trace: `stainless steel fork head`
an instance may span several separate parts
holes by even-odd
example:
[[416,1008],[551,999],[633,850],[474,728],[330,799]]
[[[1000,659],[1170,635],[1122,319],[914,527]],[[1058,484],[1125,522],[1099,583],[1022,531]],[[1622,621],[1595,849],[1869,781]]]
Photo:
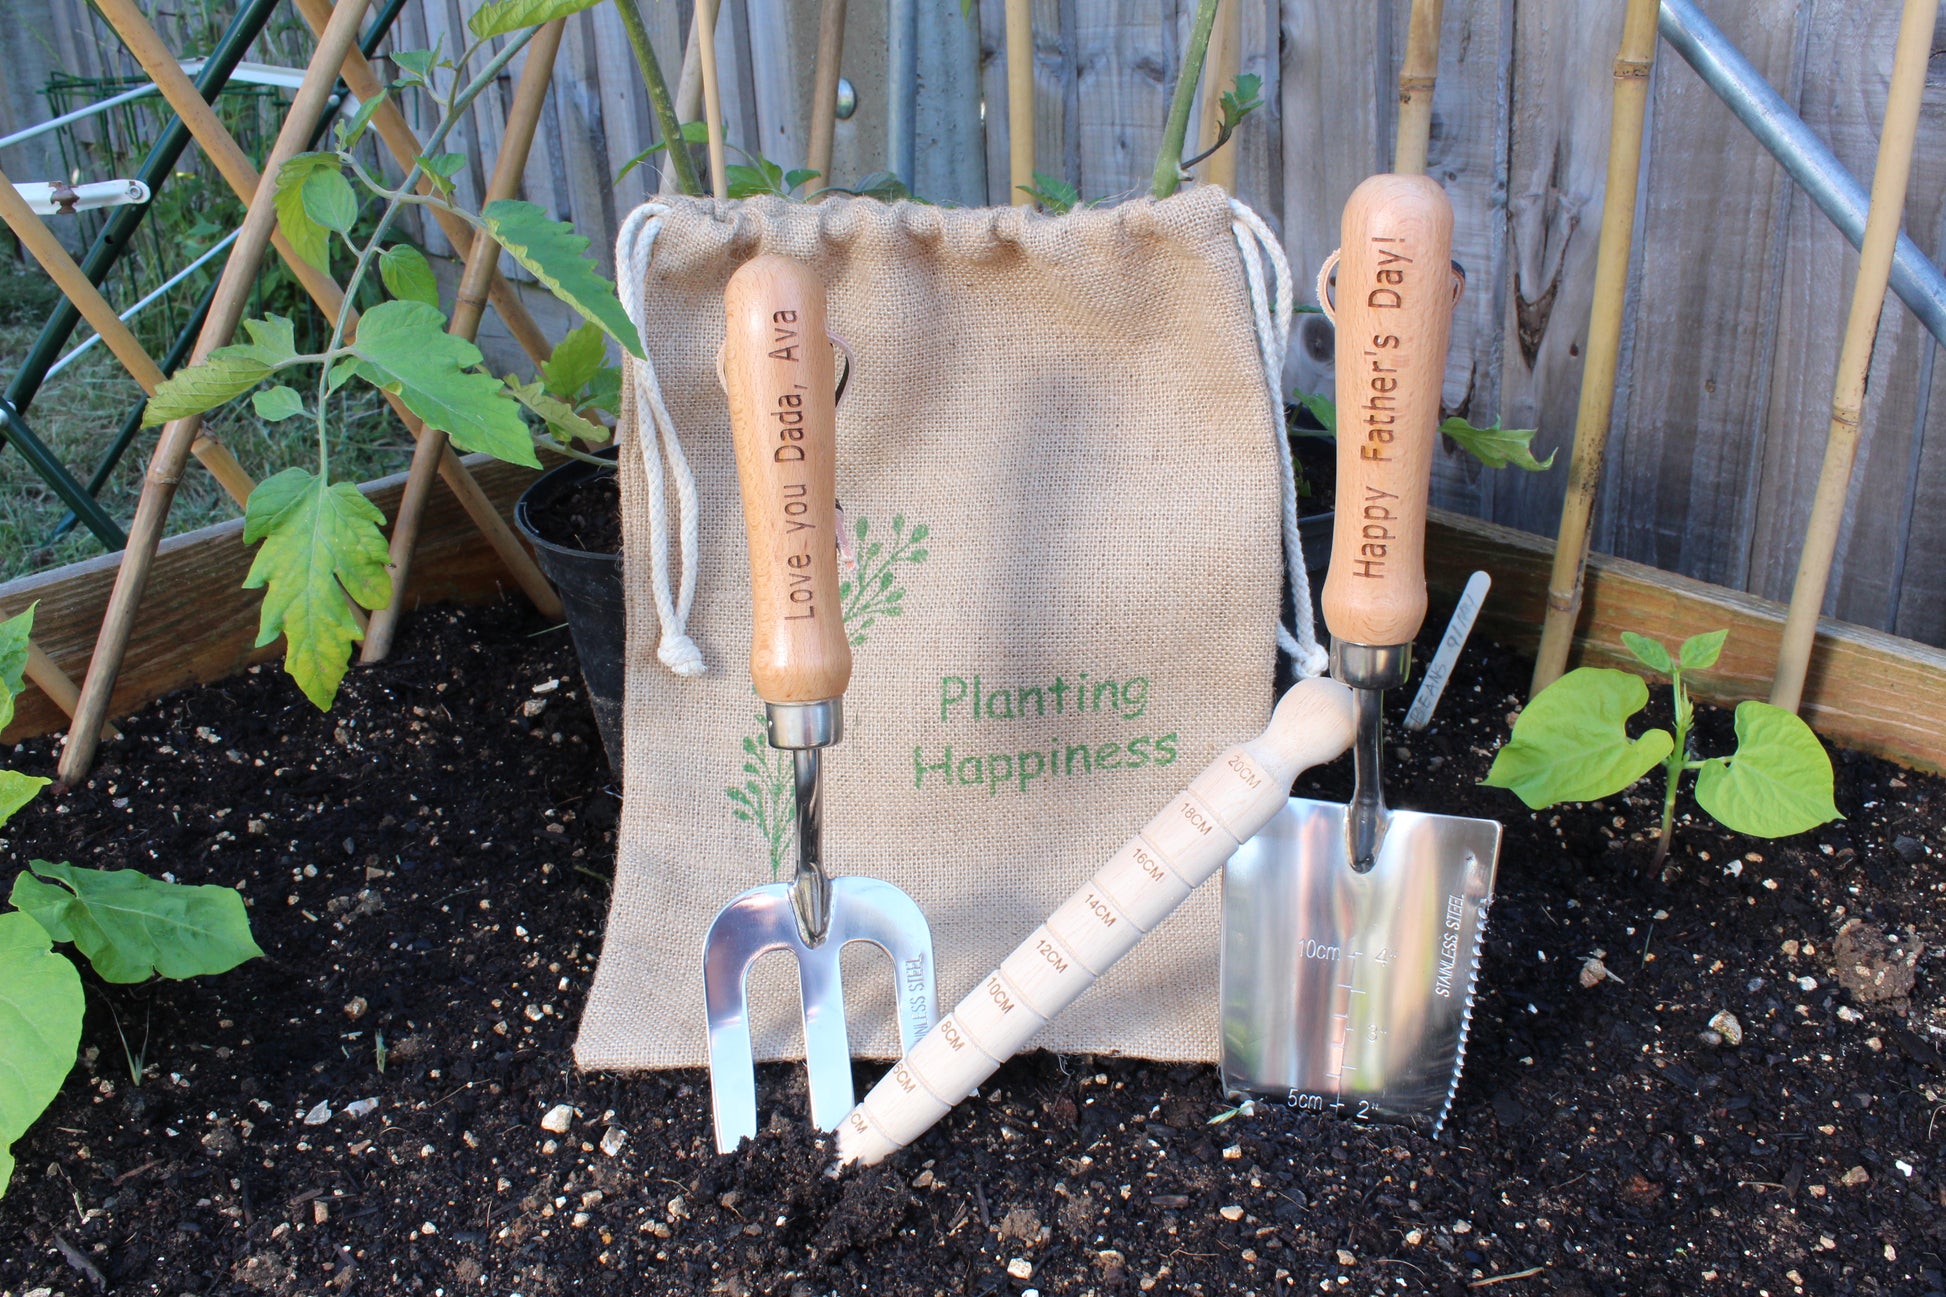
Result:
[[834,1130],[855,1103],[839,955],[846,944],[860,940],[879,947],[893,960],[902,1051],[910,1050],[933,1024],[936,1015],[935,974],[929,923],[915,902],[901,889],[875,878],[845,876],[830,880],[829,928],[816,947],[805,943],[789,883],[771,883],[743,892],[718,913],[705,939],[703,957],[713,1115],[718,1152],[728,1153],[757,1132],[755,1075],[746,990],[749,970],[759,957],[774,951],[787,951],[797,960],[812,1121],[821,1129]]
[[1446,1119],[1462,1066],[1501,833],[1496,821],[1395,810],[1388,812],[1373,868],[1357,872],[1348,858],[1345,805],[1295,798],[1225,865],[1221,970],[1224,1086],[1229,1094],[1267,1096],[1307,1111],[1431,1127],[1435,1136]]

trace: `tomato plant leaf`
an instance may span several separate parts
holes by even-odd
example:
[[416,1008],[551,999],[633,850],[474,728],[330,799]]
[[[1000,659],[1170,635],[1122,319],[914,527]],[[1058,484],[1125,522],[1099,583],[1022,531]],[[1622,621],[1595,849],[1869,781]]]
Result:
[[528,27],[534,26],[590,8],[602,0],[493,0],[477,10],[467,23],[475,36],[482,39]]
[[28,913],[0,913],[0,1194],[4,1193],[14,1165],[10,1149],[53,1100],[76,1060],[85,1008],[79,972],[68,958],[53,951],[50,935]]
[[244,320],[243,327],[252,340],[216,349],[201,363],[185,366],[163,382],[149,398],[143,417],[143,426],[155,426],[171,420],[205,412],[250,390],[276,370],[298,359],[291,321],[272,315],[265,320]]
[[466,166],[467,158],[464,153],[445,152],[434,155],[422,155],[414,160],[425,173],[433,179],[436,188],[443,194],[450,195],[454,190],[453,178]]
[[300,196],[306,214],[319,225],[341,234],[348,234],[358,217],[357,196],[342,172],[336,169],[319,169],[307,175],[301,185]]
[[607,429],[583,417],[566,401],[546,391],[540,382],[521,383],[514,375],[508,375],[505,380],[506,388],[520,404],[541,418],[553,435],[562,442],[580,440],[599,445],[608,442],[610,434]]
[[400,243],[386,248],[379,256],[379,271],[385,287],[395,300],[422,302],[438,310],[440,306],[439,290],[434,272],[422,252],[413,245]]
[[1737,705],[1734,722],[1739,745],[1731,757],[1706,760],[1698,770],[1695,792],[1699,805],[1732,831],[1775,839],[1799,833],[1841,816],[1835,806],[1833,771],[1824,747],[1807,724],[1790,711],[1761,701],[1747,700]]
[[1313,433],[1307,429],[1294,429],[1294,435],[1322,436],[1328,438],[1336,436],[1336,415],[1335,402],[1328,396],[1298,391],[1293,393],[1298,404],[1308,412],[1323,429],[1321,434]]
[[12,715],[11,697],[21,690],[28,658],[32,623],[38,604],[37,600],[21,613],[0,622],[0,688],[8,697],[0,702],[0,729],[4,729]]
[[1557,453],[1551,451],[1546,461],[1536,460],[1530,447],[1537,429],[1504,429],[1497,418],[1491,425],[1479,427],[1458,416],[1447,418],[1440,426],[1440,432],[1454,441],[1477,458],[1488,468],[1504,468],[1510,464],[1529,471],[1544,471],[1552,465]]
[[357,145],[380,106],[385,103],[390,91],[382,86],[372,97],[363,101],[354,116],[347,121],[341,119],[333,129],[337,146],[342,151],[349,151]]
[[4,825],[16,813],[35,798],[40,790],[51,782],[48,778],[28,775],[14,770],[0,770],[0,826]]
[[1597,668],[1576,668],[1536,695],[1520,713],[1508,742],[1499,749],[1484,784],[1510,789],[1534,810],[1562,802],[1583,802],[1605,797],[1625,789],[1670,755],[1675,740],[1667,731],[1653,728],[1634,741],[1627,736],[1625,723],[1648,702],[1647,684],[1633,673]]
[[1706,670],[1714,665],[1718,659],[1729,632],[1725,629],[1688,637],[1680,647],[1677,658],[1685,671],[1697,671]]
[[359,359],[358,375],[380,389],[397,394],[426,425],[447,433],[461,451],[483,451],[508,462],[538,467],[538,459],[516,405],[507,399],[500,381],[473,369],[483,358],[474,344],[446,332],[444,318],[438,310],[418,301],[389,301],[371,309],[362,317],[351,349]]
[[616,295],[615,286],[599,274],[593,261],[584,255],[589,241],[564,222],[551,220],[536,204],[513,200],[500,200],[486,206],[481,218],[491,236],[557,297],[603,329],[639,360],[643,355],[635,330]]
[[564,337],[554,348],[549,358],[540,365],[540,373],[546,392],[565,400],[571,400],[597,376],[606,359],[605,335],[599,326],[585,322]]
[[302,399],[296,391],[288,386],[279,385],[252,393],[252,405],[259,417],[272,424],[305,413]]
[[[658,141],[627,161],[618,173],[615,180],[616,186],[634,168],[645,163],[667,146],[667,141]],[[708,133],[706,124],[700,121],[681,123],[680,134],[684,144],[692,145],[706,143]]]
[[232,888],[214,884],[192,886],[155,879],[135,869],[107,871],[36,860],[15,879],[11,903],[34,918],[55,941],[72,941],[106,982],[123,983],[143,982],[154,973],[174,980],[224,972],[263,953],[253,940],[242,896]]
[[294,155],[278,170],[273,198],[279,228],[299,258],[318,269],[328,269],[329,249],[328,228],[313,217],[304,195],[307,184],[313,176],[340,173],[341,162],[333,153],[309,152]]
[[1064,214],[1072,210],[1080,201],[1080,194],[1077,186],[1062,179],[1036,170],[1033,174],[1033,184],[1018,187],[1050,214]]
[[247,589],[265,588],[257,646],[269,645],[281,634],[286,637],[285,669],[320,710],[328,710],[346,670],[350,644],[362,637],[346,603],[346,593],[367,609],[381,608],[392,595],[381,511],[349,483],[332,484],[300,468],[290,468],[258,484],[246,502],[244,544],[262,543],[243,585]]
[[1674,663],[1665,646],[1658,641],[1631,631],[1623,631],[1620,637],[1625,647],[1639,662],[1653,670],[1667,675],[1673,671]]

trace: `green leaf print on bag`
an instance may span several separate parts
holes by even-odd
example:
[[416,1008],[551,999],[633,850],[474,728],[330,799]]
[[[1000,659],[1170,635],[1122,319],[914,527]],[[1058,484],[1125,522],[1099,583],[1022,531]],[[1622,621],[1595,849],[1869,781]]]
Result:
[[853,577],[840,581],[840,596],[844,622],[854,648],[866,643],[866,634],[880,617],[902,616],[905,591],[899,580],[899,564],[917,565],[926,561],[929,552],[921,546],[930,533],[927,524],[915,524],[908,533],[904,515],[894,515],[889,552],[885,542],[869,540],[869,520],[861,516],[856,522],[857,570]]
[[[890,542],[870,540],[869,520],[860,516],[855,523],[856,571],[840,581],[842,618],[853,648],[865,644],[867,632],[880,618],[902,616],[905,590],[900,581],[899,566],[924,564],[929,552],[923,545],[931,529],[921,522],[908,529],[904,515],[894,515]],[[757,714],[755,734],[743,736],[742,782],[725,787],[734,819],[755,825],[768,844],[772,881],[778,878],[795,836],[794,765],[790,754],[768,746],[761,712]]]

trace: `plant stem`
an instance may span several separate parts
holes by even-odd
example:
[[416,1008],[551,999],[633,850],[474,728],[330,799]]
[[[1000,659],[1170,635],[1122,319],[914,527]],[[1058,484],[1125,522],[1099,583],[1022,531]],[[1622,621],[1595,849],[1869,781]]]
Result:
[[1693,718],[1693,706],[1682,679],[1682,668],[1678,664],[1671,673],[1674,708],[1674,747],[1664,764],[1665,778],[1665,797],[1657,848],[1652,863],[1652,871],[1659,871],[1667,858],[1673,841],[1674,817],[1680,778],[1687,768],[1688,744]]
[[614,0],[614,5],[624,27],[651,102],[659,131],[666,143],[678,188],[685,196],[701,196],[702,190],[674,108],[672,96],[640,14],[636,0]]
[[1166,125],[1163,143],[1154,172],[1152,196],[1159,199],[1171,196],[1179,189],[1182,177],[1182,160],[1189,114],[1206,57],[1208,44],[1216,15],[1219,0],[1199,0],[1197,9]]
[[[539,30],[532,27],[516,32],[457,96],[446,101],[446,112],[422,148],[420,157],[430,157],[444,142],[465,109],[485,90]],[[336,318],[327,352],[340,352],[356,294],[404,202],[397,196],[388,201],[344,288],[343,305]],[[323,366],[318,383],[318,404],[319,478],[328,478],[328,428],[326,416],[331,365]],[[424,169],[415,161],[400,184],[401,191],[413,191]]]

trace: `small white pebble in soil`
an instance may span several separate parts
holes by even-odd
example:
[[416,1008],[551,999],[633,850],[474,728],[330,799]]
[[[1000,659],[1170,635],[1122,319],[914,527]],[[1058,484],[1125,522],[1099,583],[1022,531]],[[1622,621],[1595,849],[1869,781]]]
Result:
[[541,1152],[545,1155],[553,1155],[557,1150],[559,1146],[556,1140],[548,1139],[543,1142]]
[[368,1097],[348,1103],[343,1110],[344,1114],[353,1119],[360,1119],[376,1110],[380,1102],[375,1098]]
[[1024,1281],[1032,1277],[1034,1270],[1033,1264],[1024,1257],[1016,1257],[1009,1260],[1006,1266],[1006,1271],[1011,1278]]
[[330,1120],[333,1114],[328,1101],[322,1101],[306,1112],[302,1118],[303,1124],[310,1126],[322,1125]]
[[423,1235],[430,1236],[437,1234],[438,1230],[434,1223],[428,1221],[421,1224],[420,1231]]
[[1404,1241],[1407,1245],[1415,1246],[1422,1242],[1424,1237],[1423,1231],[1415,1228],[1407,1231],[1404,1237]]
[[627,1137],[627,1133],[622,1127],[610,1126],[604,1134],[600,1142],[600,1148],[605,1155],[613,1157],[619,1154]]
[[1241,1220],[1244,1214],[1244,1210],[1241,1205],[1232,1204],[1224,1206],[1219,1209],[1219,1215],[1226,1221],[1235,1222]]
[[1818,985],[1817,980],[1813,977],[1807,975],[1797,979],[1797,984],[1802,991],[1809,992],[1816,990]]
[[1349,1268],[1356,1264],[1356,1256],[1351,1252],[1344,1249],[1337,1249],[1335,1256],[1338,1265]]
[[1743,1038],[1743,1029],[1738,1017],[1726,1010],[1722,1010],[1709,1019],[1708,1029],[1719,1034],[1723,1042],[1734,1047],[1740,1045]]
[[1470,1233],[1473,1227],[1469,1220],[1462,1219],[1457,1221],[1453,1227],[1453,1233],[1458,1234],[1465,1234]]
[[1850,1023],[1862,1021],[1865,1016],[1848,1005],[1841,1005],[1836,1012],[1838,1018],[1842,1021]]
[[1896,1169],[1903,1175],[1909,1178],[1914,1174],[1914,1169],[1912,1165],[1903,1159],[1896,1159],[1894,1164]]
[[542,1129],[554,1134],[565,1134],[569,1129],[576,1111],[571,1105],[557,1104],[548,1110],[540,1122]]
[[1855,1165],[1843,1174],[1840,1180],[1841,1184],[1847,1187],[1855,1187],[1867,1183],[1870,1178],[1869,1174],[1862,1165]]
[[1222,1151],[1222,1157],[1226,1160],[1240,1160],[1243,1155],[1243,1151],[1240,1145],[1234,1145],[1226,1147]]

